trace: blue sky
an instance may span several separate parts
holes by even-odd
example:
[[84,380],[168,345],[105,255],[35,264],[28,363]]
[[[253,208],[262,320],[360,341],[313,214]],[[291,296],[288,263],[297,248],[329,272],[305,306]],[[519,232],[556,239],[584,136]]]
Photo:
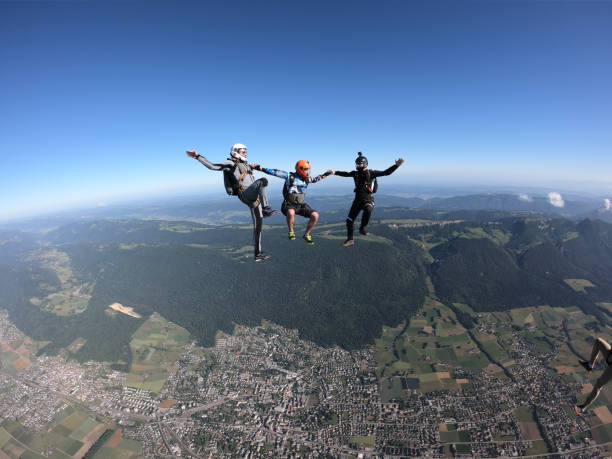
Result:
[[0,219],[76,205],[181,191],[200,193],[220,184],[223,178],[184,156],[184,149],[195,148],[212,160],[223,160],[232,142],[248,145],[250,161],[287,170],[301,157],[311,161],[314,173],[329,168],[351,170],[356,151],[365,151],[372,168],[385,168],[401,155],[407,162],[389,181],[430,184],[453,183],[585,188],[612,196],[612,2],[449,1],[375,1],[97,2],[0,2]]

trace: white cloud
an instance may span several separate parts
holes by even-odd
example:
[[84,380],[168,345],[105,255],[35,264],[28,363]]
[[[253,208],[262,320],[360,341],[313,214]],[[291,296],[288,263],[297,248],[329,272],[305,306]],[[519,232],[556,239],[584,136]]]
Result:
[[529,202],[533,202],[533,198],[525,194],[520,193],[518,197],[519,200]]
[[98,202],[96,206],[100,208],[106,207],[108,205],[104,202]]
[[610,211],[612,210],[612,203],[610,199],[606,198],[604,199],[605,209],[605,210]]
[[549,201],[552,206],[557,207],[564,207],[565,203],[560,193],[556,192],[550,192],[548,195]]

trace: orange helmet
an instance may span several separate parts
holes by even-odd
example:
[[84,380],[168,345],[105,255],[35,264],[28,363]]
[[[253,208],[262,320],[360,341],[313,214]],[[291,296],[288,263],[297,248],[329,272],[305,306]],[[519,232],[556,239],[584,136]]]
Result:
[[301,159],[297,162],[295,166],[296,173],[302,177],[305,178],[309,177],[311,167],[309,162],[306,160]]

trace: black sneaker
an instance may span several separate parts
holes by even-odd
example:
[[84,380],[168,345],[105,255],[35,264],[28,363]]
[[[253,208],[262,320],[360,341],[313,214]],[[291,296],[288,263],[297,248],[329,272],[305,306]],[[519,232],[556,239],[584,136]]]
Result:
[[579,364],[588,372],[592,372],[593,368],[593,366],[588,361],[584,360],[579,360]]
[[267,206],[262,209],[263,216],[264,218],[272,216],[277,212],[271,208],[272,207]]
[[351,246],[354,245],[354,240],[352,239],[347,239],[341,244],[345,247]]
[[360,228],[359,231],[359,233],[365,236],[368,236],[369,234],[369,232],[364,228]]
[[271,256],[263,253],[258,253],[260,254],[255,255],[255,262],[258,262],[269,259],[270,257]]

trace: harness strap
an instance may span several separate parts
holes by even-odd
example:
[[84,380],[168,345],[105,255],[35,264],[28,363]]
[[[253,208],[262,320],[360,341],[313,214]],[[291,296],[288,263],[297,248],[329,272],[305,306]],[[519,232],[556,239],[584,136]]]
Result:
[[[251,170],[247,167],[242,170],[241,171],[239,178],[237,179],[238,183],[238,188],[239,192],[243,192],[245,188],[242,187],[241,182],[245,175],[248,174],[253,175]],[[238,163],[236,161],[236,167],[238,167]]]
[[285,199],[286,199],[289,194],[290,188],[292,188],[294,184],[295,180],[295,176],[291,171],[289,174],[289,184],[285,183],[283,187],[283,195]]
[[[247,165],[242,169],[240,169],[240,174],[237,180],[237,194],[240,200],[247,205],[252,208],[257,208],[260,204],[260,198],[259,195],[254,202],[249,202],[242,199],[242,194],[246,188],[241,185],[241,182],[245,175],[249,174],[253,175],[251,168]],[[235,168],[239,168],[239,161],[233,158],[229,158],[234,162]]]

